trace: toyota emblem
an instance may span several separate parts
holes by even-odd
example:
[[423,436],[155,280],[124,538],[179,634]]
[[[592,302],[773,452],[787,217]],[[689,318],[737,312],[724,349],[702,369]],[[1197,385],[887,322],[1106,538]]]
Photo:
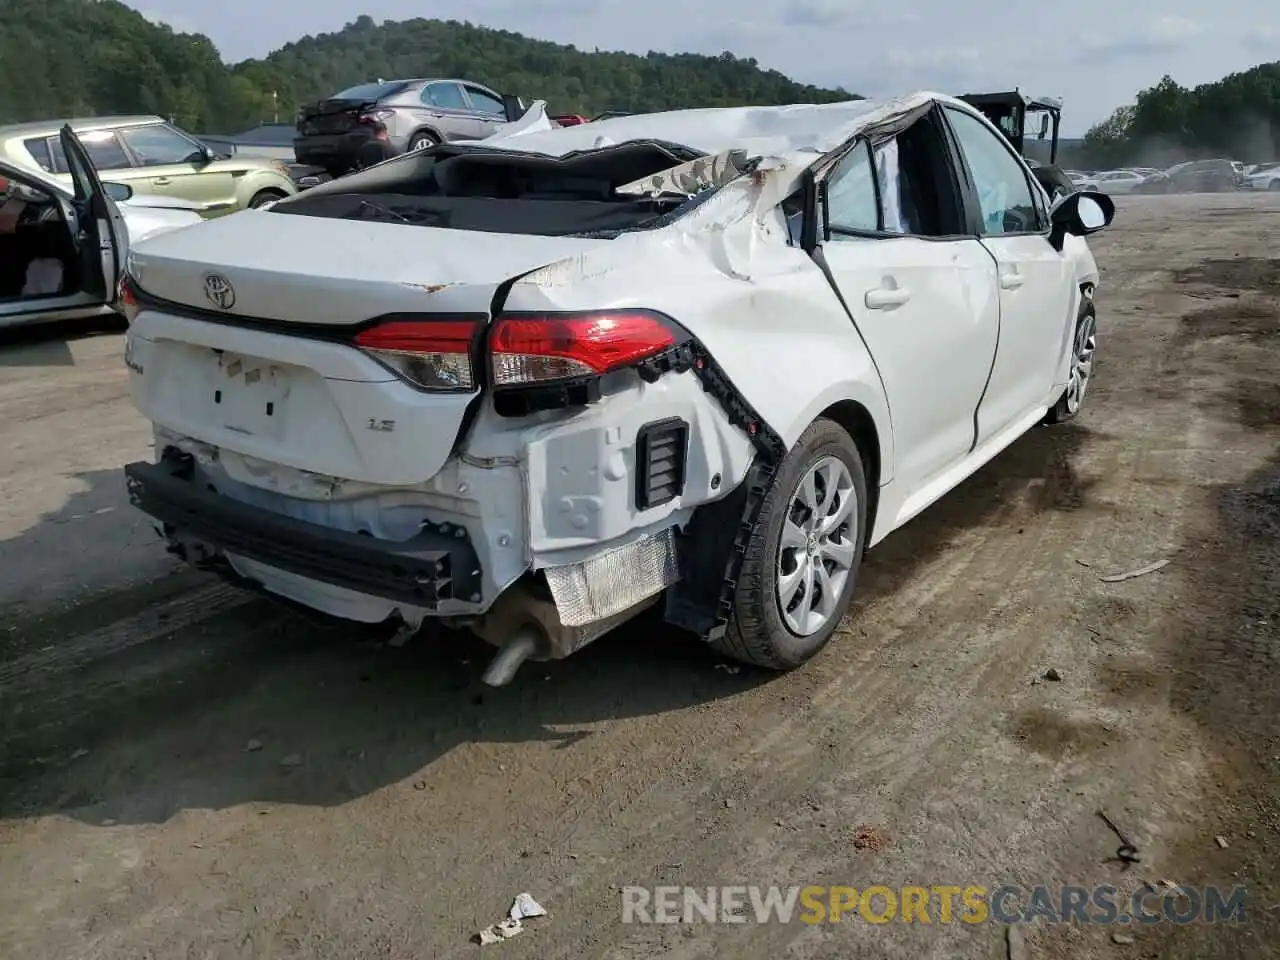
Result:
[[229,310],[235,303],[236,298],[234,289],[228,280],[223,276],[211,273],[204,276],[204,285],[206,298],[216,307],[223,310]]

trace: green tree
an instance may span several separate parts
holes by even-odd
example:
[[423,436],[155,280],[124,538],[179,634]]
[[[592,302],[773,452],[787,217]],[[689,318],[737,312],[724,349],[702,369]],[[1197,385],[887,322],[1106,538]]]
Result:
[[1275,159],[1280,153],[1280,62],[1275,61],[1188,90],[1166,75],[1154,86],[1140,92],[1133,105],[1120,108],[1112,117],[1088,131],[1084,151],[1087,165],[1100,166],[1128,163],[1170,164],[1185,159],[1220,157],[1249,161]]

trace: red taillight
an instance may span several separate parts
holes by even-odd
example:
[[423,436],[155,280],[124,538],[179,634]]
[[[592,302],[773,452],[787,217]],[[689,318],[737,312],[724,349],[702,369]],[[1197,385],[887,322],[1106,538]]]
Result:
[[493,382],[498,387],[536,384],[595,376],[638,363],[676,346],[680,341],[675,324],[662,315],[646,310],[621,310],[558,314],[508,314],[498,320],[489,339]]
[[563,127],[585,124],[587,122],[586,118],[579,115],[556,115],[549,118]]
[[120,282],[118,292],[118,303],[121,311],[130,323],[136,318],[138,311],[138,303],[135,290],[130,276],[125,273]]
[[389,109],[379,108],[361,114],[358,118],[358,122],[364,124],[371,124],[381,121],[385,121],[394,116],[394,111]]
[[472,356],[472,347],[480,325],[478,321],[430,318],[421,320],[397,320],[384,322],[360,332],[355,338],[355,345],[413,385],[430,391],[471,392],[477,388]]

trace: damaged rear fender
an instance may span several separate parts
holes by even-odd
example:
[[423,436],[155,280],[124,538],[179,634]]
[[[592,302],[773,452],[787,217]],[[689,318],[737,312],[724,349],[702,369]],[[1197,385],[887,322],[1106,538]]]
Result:
[[[696,338],[740,396],[776,435],[784,449],[790,449],[810,423],[832,405],[850,401],[864,408],[877,426],[882,484],[892,480],[893,455],[888,404],[874,361],[820,268],[799,247],[788,244],[773,221],[732,222],[736,230],[689,233],[664,230],[623,236],[608,244],[526,274],[512,286],[505,307],[511,310],[571,310],[637,307],[659,311],[673,318]],[[751,243],[741,244],[738,235],[750,227]]]

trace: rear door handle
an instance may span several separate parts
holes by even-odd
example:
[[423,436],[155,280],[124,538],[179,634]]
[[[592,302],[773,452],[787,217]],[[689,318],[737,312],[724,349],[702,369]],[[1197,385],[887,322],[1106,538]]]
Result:
[[1012,290],[1020,288],[1024,284],[1025,279],[1022,273],[1016,269],[1003,272],[1000,274],[1000,285],[1003,289]]
[[157,177],[152,179],[152,184],[159,186],[165,186],[170,185],[172,181],[169,177]]
[[911,294],[908,289],[897,287],[881,287],[867,291],[864,300],[866,307],[873,310],[888,309],[903,305],[910,300]]

